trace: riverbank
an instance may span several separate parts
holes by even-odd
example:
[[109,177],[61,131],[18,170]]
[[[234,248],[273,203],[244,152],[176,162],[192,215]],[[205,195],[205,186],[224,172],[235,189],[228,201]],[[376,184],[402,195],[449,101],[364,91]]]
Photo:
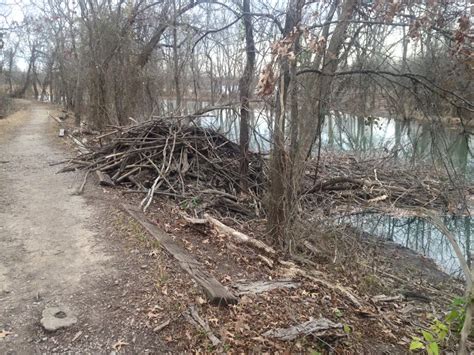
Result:
[[[161,281],[159,290],[166,298],[161,308],[167,309],[167,302],[177,301],[181,306],[168,317],[158,311],[152,323],[181,350],[223,350],[274,351],[280,349],[299,351],[321,350],[332,351],[405,353],[412,337],[418,335],[421,328],[429,328],[435,307],[435,317],[441,318],[454,297],[462,294],[462,285],[444,273],[431,261],[407,249],[331,221],[326,207],[337,208],[337,197],[350,198],[350,204],[357,201],[365,207],[375,204],[418,203],[413,196],[419,196],[435,206],[447,206],[443,198],[432,198],[442,191],[432,176],[428,179],[418,179],[425,193],[414,189],[392,190],[398,179],[404,181],[401,170],[386,172],[379,160],[372,160],[373,166],[367,167],[353,157],[346,162],[338,156],[332,163],[323,159],[318,178],[314,184],[311,168],[308,178],[313,183],[308,195],[324,193],[324,202],[313,201],[314,210],[309,213],[301,228],[298,246],[291,255],[278,251],[270,257],[222,232],[217,232],[206,223],[196,222],[191,218],[208,213],[225,225],[258,241],[266,242],[266,229],[259,199],[240,197],[228,186],[234,179],[230,175],[215,173],[210,181],[201,171],[198,180],[203,185],[195,187],[183,167],[194,164],[190,153],[179,150],[176,158],[172,153],[176,147],[184,147],[183,138],[176,130],[161,144],[140,140],[141,148],[134,145],[136,141],[128,130],[119,132],[120,142],[126,143],[128,152],[146,152],[145,146],[174,148],[165,160],[154,162],[161,170],[161,185],[157,186],[155,177],[142,174],[135,179],[123,179],[119,187],[105,188],[108,194],[115,194],[119,200],[138,207],[144,200],[148,206],[147,219],[171,236],[180,248],[190,254],[226,288],[238,291],[242,284],[283,280],[293,285],[255,294],[241,294],[238,305],[229,309],[214,308],[196,288],[183,287],[187,279]],[[299,336],[290,341],[276,340],[268,335],[272,329],[288,327],[309,321],[311,316],[326,319],[339,326],[310,337]],[[123,156],[119,145],[110,151],[108,143],[102,142],[102,146],[96,153],[79,157],[71,167],[107,166],[118,163],[107,160]],[[194,305],[220,343],[206,336],[195,338],[196,327],[182,322],[182,317],[190,302]],[[150,238],[149,234],[120,211],[120,220],[132,237]],[[342,168],[358,174],[343,181],[331,181],[326,179]],[[215,141],[214,134],[206,131],[205,137],[220,147],[232,144],[219,135],[219,141]],[[212,166],[208,152],[218,155],[219,150],[200,147],[197,153],[205,156],[204,161]],[[104,170],[110,177],[135,176],[125,168],[114,172]],[[143,200],[147,192],[154,185],[154,198]],[[232,149],[227,149],[226,159],[234,160]],[[98,137],[87,136],[87,144],[93,143]],[[156,131],[150,131],[148,137],[161,137]],[[227,165],[219,170],[226,172],[233,170]],[[156,160],[164,155],[155,152]],[[173,263],[172,272],[180,266]],[[447,348],[454,346],[454,338]],[[97,182],[92,174],[90,181]],[[351,164],[360,169],[350,169]]]

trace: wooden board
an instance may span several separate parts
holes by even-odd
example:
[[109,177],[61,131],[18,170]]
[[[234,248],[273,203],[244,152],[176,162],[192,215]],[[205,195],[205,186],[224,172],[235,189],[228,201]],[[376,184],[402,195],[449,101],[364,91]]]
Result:
[[210,304],[217,305],[221,305],[238,304],[238,299],[232,293],[208,272],[204,270],[203,266],[185,250],[174,242],[170,236],[161,230],[155,225],[148,221],[145,215],[139,210],[131,206],[123,204],[124,210],[128,213],[149,232],[151,236],[159,242],[161,246],[175,258],[183,269],[202,287]]
[[115,184],[112,180],[110,176],[106,173],[103,172],[99,170],[96,170],[96,174],[99,180],[99,184],[102,186],[115,186]]

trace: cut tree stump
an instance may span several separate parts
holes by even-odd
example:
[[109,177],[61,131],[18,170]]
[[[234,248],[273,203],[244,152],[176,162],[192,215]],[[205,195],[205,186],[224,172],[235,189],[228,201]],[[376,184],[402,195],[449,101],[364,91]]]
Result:
[[276,289],[286,288],[290,288],[294,289],[299,287],[301,283],[294,282],[291,280],[274,280],[272,281],[266,281],[244,282],[236,282],[233,286],[237,291],[238,295],[252,294],[256,294],[265,292],[270,291]]
[[321,336],[325,334],[328,330],[335,329],[339,329],[343,328],[343,325],[339,323],[335,323],[325,318],[320,318],[315,320],[313,319],[303,323],[287,328],[280,328],[268,331],[263,334],[263,336],[277,339],[287,341],[295,339],[301,336],[306,336],[312,334],[316,336]]
[[99,170],[96,170],[96,174],[99,180],[99,184],[102,186],[115,186],[115,184],[112,180],[110,176],[106,173],[103,172]]
[[210,304],[223,306],[238,303],[238,299],[224,286],[209,273],[203,269],[203,266],[184,249],[175,243],[171,237],[160,229],[155,225],[148,221],[143,212],[133,207],[123,204],[124,210],[146,229],[160,244],[160,245],[178,261],[180,265],[203,289]]

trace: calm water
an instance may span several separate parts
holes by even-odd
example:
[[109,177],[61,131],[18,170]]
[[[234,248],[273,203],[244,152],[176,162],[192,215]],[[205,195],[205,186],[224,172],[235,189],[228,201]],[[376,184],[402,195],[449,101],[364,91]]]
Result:
[[[342,151],[364,156],[382,152],[392,152],[396,158],[405,163],[425,162],[444,169],[448,168],[454,179],[468,178],[471,182],[474,178],[474,135],[440,125],[433,126],[412,121],[405,122],[384,118],[369,119],[340,113],[331,113],[326,117],[322,132],[322,149],[326,151]],[[422,219],[414,218],[395,218],[390,216],[369,214],[341,218],[339,222],[349,222],[367,232],[398,243],[434,259],[443,270],[454,275],[460,275],[459,265],[448,241],[437,229]],[[222,110],[197,119],[197,124],[218,130],[237,143],[239,135],[239,119],[237,114],[231,110]],[[270,149],[271,125],[269,112],[255,110],[252,115],[251,150],[267,153]],[[471,235],[474,235],[474,223],[471,216],[454,218],[445,216],[444,222],[457,238],[462,249],[467,256],[471,247]],[[201,106],[192,104],[188,112],[193,112]],[[172,110],[171,104],[167,103],[167,110]]]

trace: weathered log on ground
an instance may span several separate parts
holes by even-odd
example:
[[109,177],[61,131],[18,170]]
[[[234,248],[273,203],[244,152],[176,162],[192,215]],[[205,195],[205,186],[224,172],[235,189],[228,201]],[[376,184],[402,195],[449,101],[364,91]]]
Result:
[[62,121],[57,117],[53,115],[48,112],[49,117],[50,117],[55,120],[58,124],[62,125]]
[[213,346],[218,346],[221,342],[214,334],[210,328],[207,322],[202,318],[201,318],[196,309],[194,305],[193,305],[189,307],[188,312],[185,313],[185,316],[189,322],[195,326],[199,331],[204,331],[206,335],[209,339],[211,342]]
[[274,280],[270,281],[266,281],[244,282],[239,282],[235,283],[232,287],[236,289],[239,296],[249,294],[257,294],[270,291],[272,290],[285,288],[290,289],[295,289],[299,287],[300,283],[289,280]]
[[340,329],[343,328],[343,325],[339,323],[335,323],[325,318],[321,318],[317,319],[313,319],[303,323],[287,328],[279,328],[274,330],[270,330],[264,333],[263,336],[277,339],[287,341],[293,340],[299,337],[303,336],[312,335],[320,337],[326,334],[330,330]]
[[394,296],[378,295],[372,297],[372,302],[377,303],[391,302],[398,301],[403,301],[403,296],[399,294],[399,295]]
[[85,186],[87,182],[87,181],[90,171],[86,171],[84,175],[83,180],[80,186],[77,187],[72,193],[72,195],[81,195],[84,191]]
[[214,218],[207,214],[204,215],[204,216],[208,222],[220,232],[235,239],[237,242],[241,243],[246,244],[262,251],[270,255],[274,255],[277,253],[274,249],[263,242],[256,239],[250,237],[226,225]]
[[99,184],[102,186],[115,186],[114,182],[112,180],[109,175],[99,170],[96,170],[96,174],[99,180]]
[[291,275],[295,276],[298,275],[308,279],[322,286],[332,290],[338,293],[343,296],[351,302],[355,307],[360,308],[362,307],[362,301],[360,300],[346,288],[338,284],[334,284],[322,278],[323,273],[315,270],[308,270],[308,271],[298,268],[294,263],[282,260],[279,260],[279,263],[285,267],[284,271],[286,275]]
[[149,232],[151,236],[159,242],[161,246],[177,260],[182,268],[202,287],[210,304],[223,306],[231,304],[237,304],[238,300],[230,291],[212,276],[209,272],[205,271],[203,266],[193,257],[181,247],[175,243],[169,235],[162,231],[155,225],[148,221],[146,217],[141,211],[126,205],[122,205],[125,211]]
[[323,286],[333,290],[342,295],[346,297],[355,307],[360,308],[362,307],[361,301],[353,294],[347,289],[344,287],[338,284],[333,284],[325,280],[318,277],[313,276],[309,276],[309,279]]

